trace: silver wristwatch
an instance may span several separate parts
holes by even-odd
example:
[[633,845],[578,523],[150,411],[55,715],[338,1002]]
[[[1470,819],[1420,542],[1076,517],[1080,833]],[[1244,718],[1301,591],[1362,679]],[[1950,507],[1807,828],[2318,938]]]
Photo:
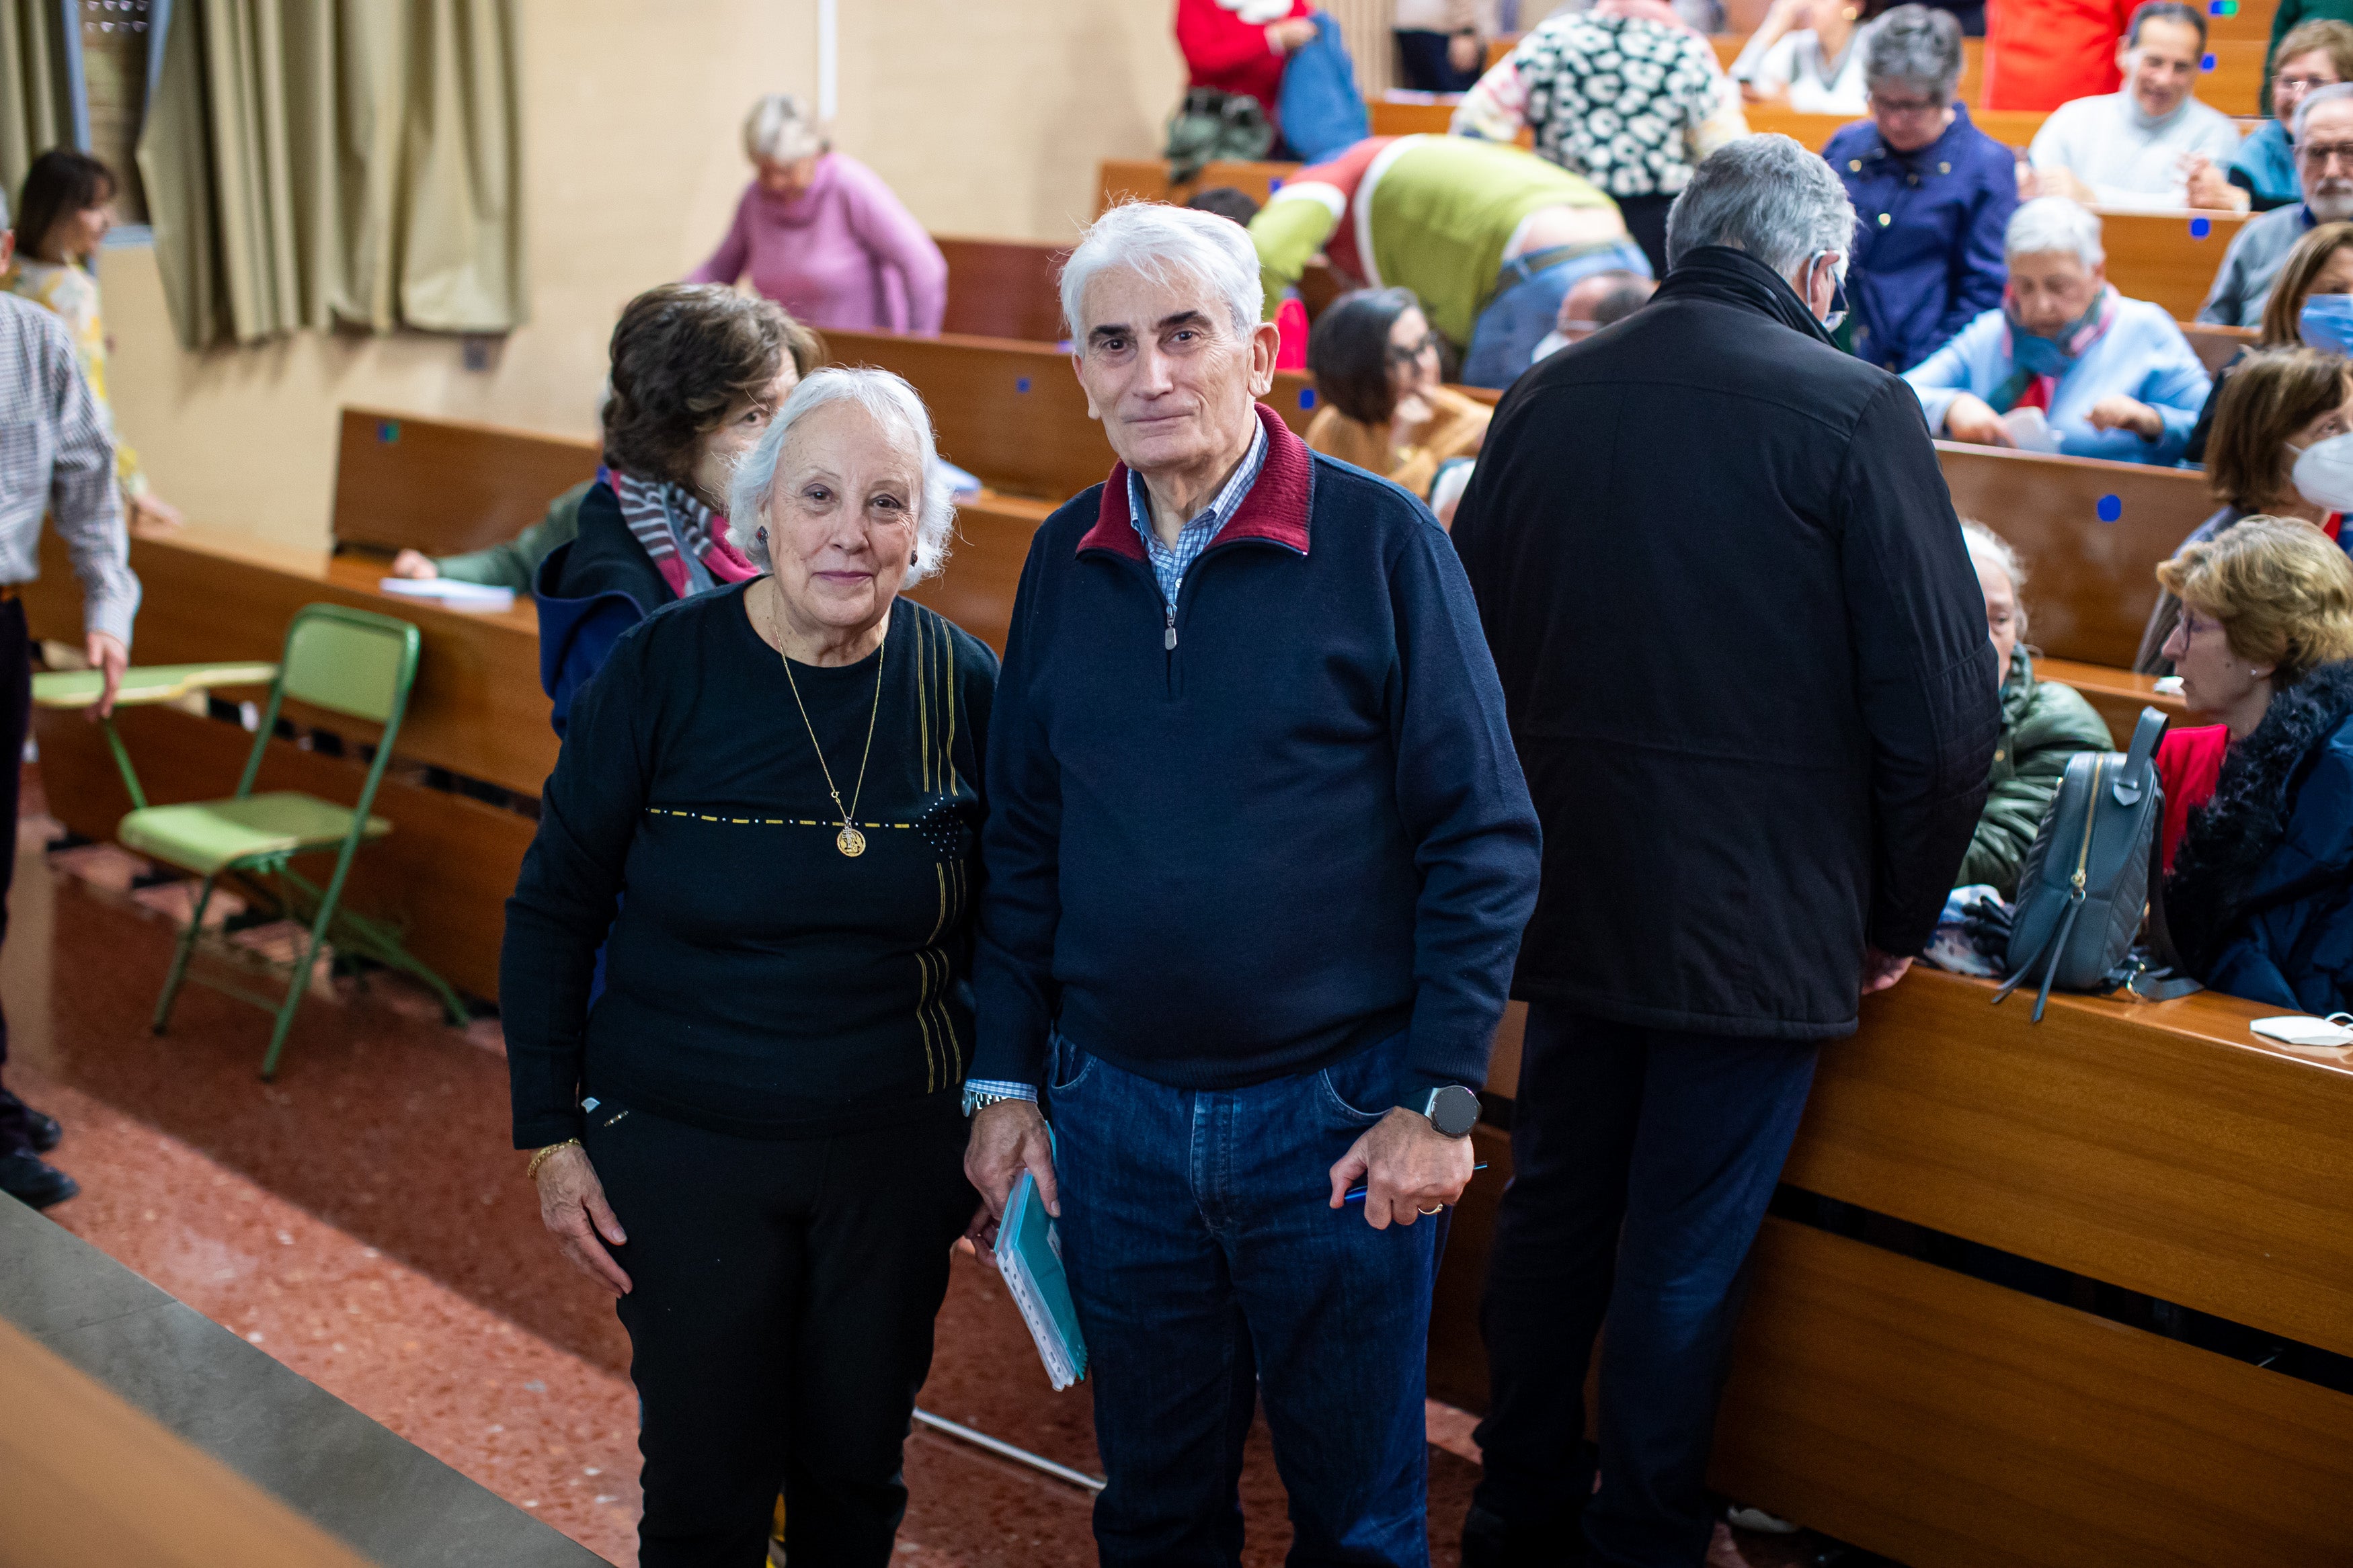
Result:
[[1022,1096],[989,1091],[968,1086],[963,1091],[962,1112],[968,1120],[981,1108],[1008,1100],[1027,1099]]

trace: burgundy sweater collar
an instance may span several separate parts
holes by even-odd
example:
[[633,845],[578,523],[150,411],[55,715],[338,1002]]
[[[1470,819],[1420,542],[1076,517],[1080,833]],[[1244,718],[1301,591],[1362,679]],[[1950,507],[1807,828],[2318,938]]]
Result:
[[[1268,447],[1261,471],[1232,517],[1211,542],[1210,548],[1244,539],[1264,539],[1304,555],[1309,552],[1309,510],[1312,457],[1307,447],[1273,410],[1260,402],[1254,409],[1267,435]],[[1127,466],[1116,462],[1102,493],[1097,521],[1080,540],[1077,551],[1105,550],[1146,563],[1148,555],[1132,521]]]

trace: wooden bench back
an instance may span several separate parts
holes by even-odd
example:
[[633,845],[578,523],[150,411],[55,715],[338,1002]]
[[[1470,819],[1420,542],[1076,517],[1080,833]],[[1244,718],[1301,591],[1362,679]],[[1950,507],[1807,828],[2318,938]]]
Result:
[[1156,160],[1105,160],[1099,168],[1098,214],[1123,200],[1171,201],[1182,203],[1198,190],[1223,186],[1237,187],[1262,204],[1281,182],[1302,167],[1298,163],[1254,162],[1217,162],[1207,164],[1198,180],[1179,186],[1169,180],[1167,165]]
[[[1744,110],[1752,132],[1786,134],[1818,153],[1837,131],[1858,121],[1862,116],[1800,112],[1775,104],[1750,104]],[[2022,153],[2049,116],[2042,111],[1972,110],[1968,112],[1977,128],[2000,143]]]
[[377,409],[347,407],[342,416],[332,530],[335,542],[388,550],[413,548],[433,555],[457,554],[504,542],[542,519],[549,501],[564,490],[593,476],[600,459],[599,441],[471,422],[421,417]]
[[1049,242],[934,237],[948,266],[948,286],[943,331],[955,334],[1055,343],[1065,338],[1058,293],[1059,269],[1071,247]]
[[2018,551],[2029,567],[2030,641],[2057,658],[2122,669],[2129,668],[2158,593],[2153,572],[2215,508],[2202,472],[2024,453],[1939,442],[1939,458],[1957,511],[1996,531]]
[[2217,374],[2241,350],[2253,347],[2258,335],[2257,328],[2212,325],[2185,320],[2180,324],[2185,336],[2211,375]]

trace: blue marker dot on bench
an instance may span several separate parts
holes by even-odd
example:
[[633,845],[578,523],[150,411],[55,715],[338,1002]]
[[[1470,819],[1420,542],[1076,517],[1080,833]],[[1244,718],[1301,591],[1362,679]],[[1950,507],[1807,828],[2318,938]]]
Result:
[[2096,515],[2102,522],[2115,522],[2121,517],[2122,506],[2120,498],[2114,494],[2101,496],[2096,504]]
[[2210,72],[2215,70],[2216,61],[2216,56],[2210,52],[2201,57],[2200,67],[2201,71]]
[[1284,181],[1282,177],[1273,177],[1269,180],[1269,191],[1271,195],[1282,187]]
[[398,422],[394,420],[379,420],[376,426],[376,436],[380,444],[389,445],[396,442],[400,437],[400,426]]
[[1017,377],[1016,385],[1017,393],[1027,394],[1031,389],[1031,382],[1029,377],[1026,376]]
[[2190,218],[2189,226],[2190,235],[2194,239],[2203,239],[2211,233],[2211,224],[2209,218],[2202,216]]
[[1303,411],[1312,410],[1316,405],[1316,394],[1313,387],[1303,387],[1298,394],[1299,407]]

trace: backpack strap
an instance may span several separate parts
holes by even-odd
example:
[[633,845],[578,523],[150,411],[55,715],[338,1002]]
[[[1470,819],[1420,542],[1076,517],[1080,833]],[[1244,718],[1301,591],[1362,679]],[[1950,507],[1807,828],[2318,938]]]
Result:
[[2125,763],[2110,790],[2116,804],[2128,807],[2137,805],[2153,782],[2148,765],[2168,721],[2166,713],[2153,707],[2145,707],[2131,740]]

